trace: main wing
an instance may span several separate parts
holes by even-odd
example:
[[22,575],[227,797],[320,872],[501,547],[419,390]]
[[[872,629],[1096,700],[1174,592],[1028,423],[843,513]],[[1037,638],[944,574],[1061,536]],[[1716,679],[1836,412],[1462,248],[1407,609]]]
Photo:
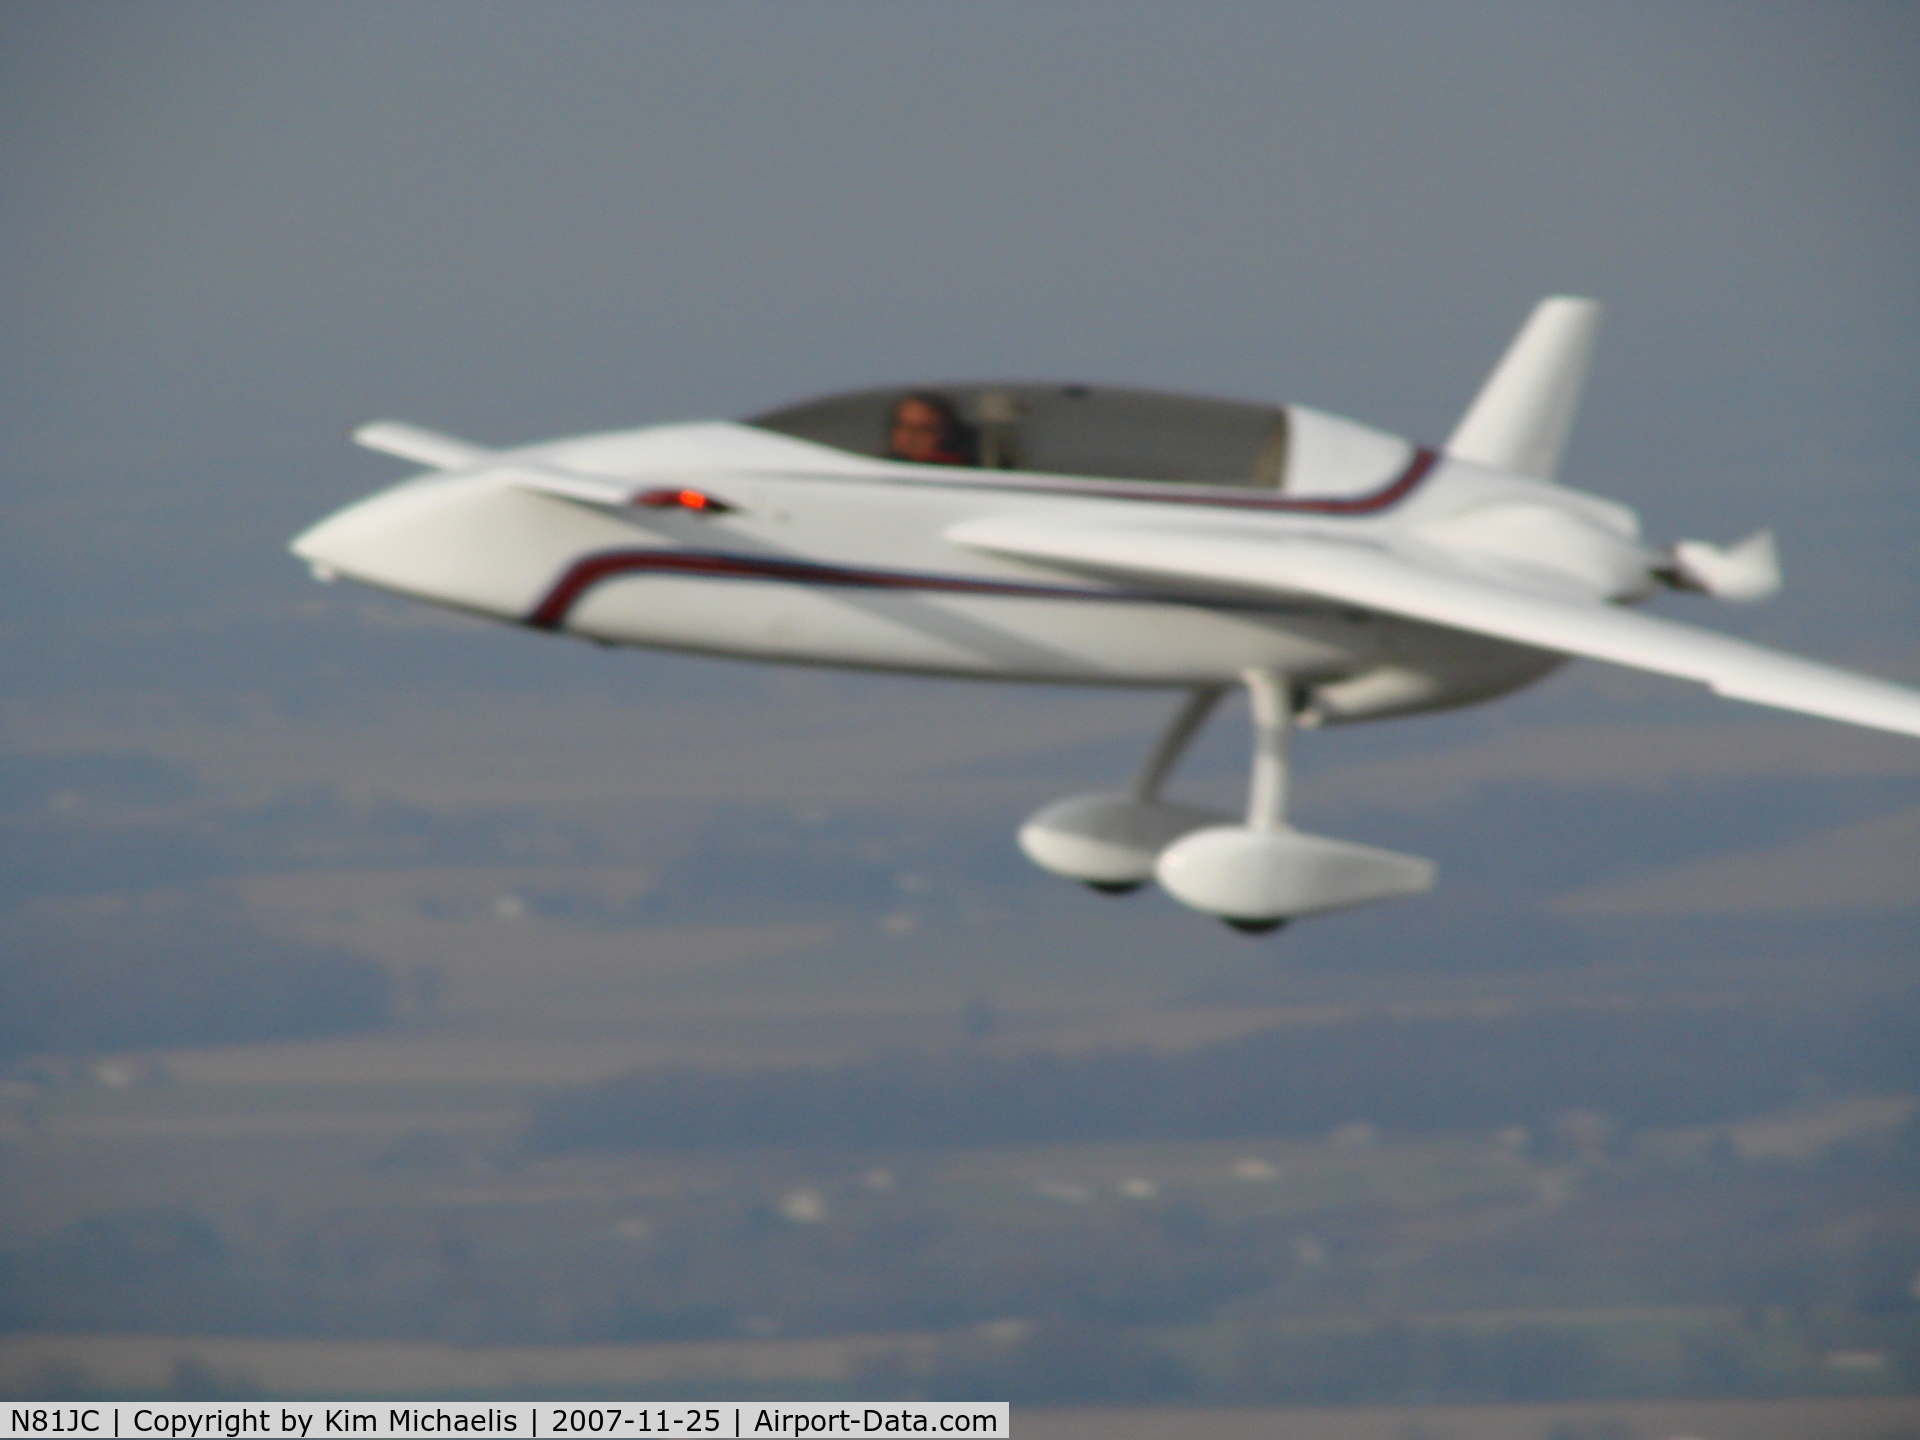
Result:
[[1114,525],[1083,527],[1060,520],[1007,516],[964,522],[948,532],[949,540],[1017,560],[1181,588],[1317,596],[1372,610],[1544,649],[1700,682],[1728,697],[1920,737],[1920,691],[1774,651],[1698,628],[1604,603],[1533,591],[1375,545],[1314,537],[1254,538],[1197,529],[1146,529]]

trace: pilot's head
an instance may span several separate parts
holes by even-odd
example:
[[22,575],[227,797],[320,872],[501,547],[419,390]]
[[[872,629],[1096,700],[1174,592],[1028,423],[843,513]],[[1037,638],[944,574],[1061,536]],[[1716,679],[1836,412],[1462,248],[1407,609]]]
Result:
[[936,392],[924,391],[909,394],[896,403],[890,415],[887,442],[887,458],[926,464],[968,465],[973,463],[973,433],[950,400]]

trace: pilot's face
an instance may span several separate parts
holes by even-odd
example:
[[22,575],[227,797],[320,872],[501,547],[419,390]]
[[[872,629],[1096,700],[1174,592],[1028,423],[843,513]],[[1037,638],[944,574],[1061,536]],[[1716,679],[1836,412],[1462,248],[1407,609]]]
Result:
[[926,463],[934,462],[942,453],[946,427],[941,416],[934,408],[923,401],[908,399],[900,403],[894,411],[889,436],[889,446],[892,453],[905,460]]

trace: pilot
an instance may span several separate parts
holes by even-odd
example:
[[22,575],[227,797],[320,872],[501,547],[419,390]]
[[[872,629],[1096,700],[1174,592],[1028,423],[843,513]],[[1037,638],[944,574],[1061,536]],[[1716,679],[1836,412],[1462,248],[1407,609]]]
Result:
[[919,391],[908,394],[893,406],[888,423],[886,458],[916,463],[968,466],[977,465],[977,445],[974,429],[963,420],[953,402],[936,391]]

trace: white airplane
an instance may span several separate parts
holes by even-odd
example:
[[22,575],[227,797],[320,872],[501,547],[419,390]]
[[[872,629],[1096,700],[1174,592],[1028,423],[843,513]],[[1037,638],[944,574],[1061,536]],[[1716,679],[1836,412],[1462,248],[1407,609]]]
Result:
[[[1648,546],[1630,509],[1553,483],[1581,389],[1598,313],[1593,301],[1555,296],[1540,302],[1444,446],[1436,450],[1301,406],[1275,407],[1079,385],[964,385],[842,394],[739,422],[672,424],[496,451],[393,421],[361,428],[358,443],[432,469],[325,518],[291,545],[323,580],[339,575],[415,598],[586,640],[749,658],[980,679],[1183,688],[1189,693],[1127,790],[1064,799],[1035,813],[1018,837],[1038,865],[1106,892],[1127,892],[1154,878],[1181,903],[1257,933],[1299,916],[1427,890],[1437,874],[1431,861],[1297,831],[1285,822],[1290,746],[1296,729],[1451,708],[1509,693],[1582,656],[1704,683],[1726,696],[1920,737],[1920,692],[1628,609],[1663,585],[1746,602],[1779,586],[1773,538],[1764,531],[1725,549],[1700,541]],[[1220,697],[1236,683],[1249,691],[1255,739],[1246,812],[1238,818],[1163,797],[1163,782]]]

